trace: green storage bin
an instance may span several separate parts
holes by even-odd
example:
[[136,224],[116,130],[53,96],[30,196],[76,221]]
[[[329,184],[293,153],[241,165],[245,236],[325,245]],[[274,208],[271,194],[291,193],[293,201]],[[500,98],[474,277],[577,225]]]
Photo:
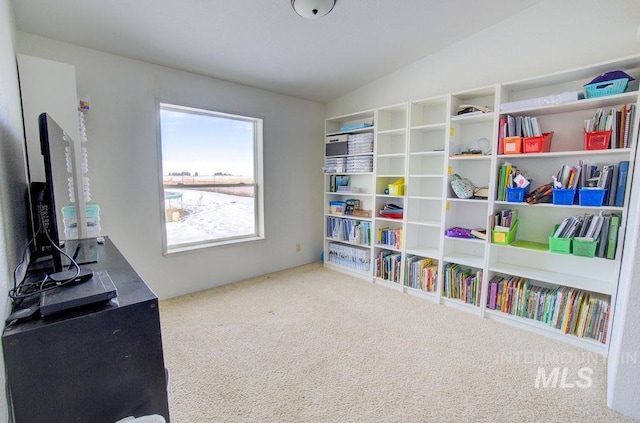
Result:
[[507,232],[492,230],[492,242],[495,244],[504,245],[508,245],[514,242],[518,224],[518,221],[515,221],[512,226],[510,230]]
[[595,257],[595,253],[597,248],[598,241],[591,241],[579,238],[574,238],[572,244],[573,254],[577,256],[590,257]]
[[571,250],[572,238],[558,238],[553,236],[559,226],[560,225],[555,225],[554,228],[549,237],[549,251],[554,253],[563,254],[570,254]]

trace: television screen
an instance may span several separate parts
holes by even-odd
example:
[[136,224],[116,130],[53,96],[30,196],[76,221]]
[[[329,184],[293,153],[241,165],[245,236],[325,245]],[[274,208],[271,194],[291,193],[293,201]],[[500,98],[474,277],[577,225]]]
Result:
[[36,232],[40,228],[40,232],[35,242],[36,256],[42,256],[51,255],[54,271],[58,272],[62,271],[62,256],[59,250],[52,246],[60,246],[58,222],[58,211],[56,207],[55,192],[64,192],[64,183],[66,175],[62,172],[65,168],[64,148],[66,144],[62,128],[46,113],[42,113],[38,118],[41,152],[44,161],[45,181],[31,181],[32,211],[32,226]]

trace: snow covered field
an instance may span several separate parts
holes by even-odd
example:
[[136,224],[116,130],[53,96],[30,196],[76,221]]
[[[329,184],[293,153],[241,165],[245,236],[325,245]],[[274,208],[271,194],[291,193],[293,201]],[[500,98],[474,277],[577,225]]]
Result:
[[171,188],[165,190],[165,196],[171,193],[182,194],[181,201],[177,198],[165,201],[167,207],[184,209],[178,222],[167,222],[167,240],[169,246],[218,238],[223,238],[251,234],[255,232],[254,221],[254,199],[251,197],[231,195],[208,191],[204,189],[191,189]]

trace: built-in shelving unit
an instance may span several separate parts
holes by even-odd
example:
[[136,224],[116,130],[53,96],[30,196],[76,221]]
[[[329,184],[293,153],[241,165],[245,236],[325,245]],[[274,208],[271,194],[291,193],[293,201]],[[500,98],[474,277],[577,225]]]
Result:
[[[619,276],[632,177],[637,148],[640,112],[637,80],[640,76],[640,60],[638,56],[548,75],[421,99],[355,114],[326,119],[326,136],[360,133],[373,133],[372,170],[358,174],[325,171],[325,221],[340,219],[364,221],[369,225],[371,243],[364,245],[325,234],[325,266],[354,273],[368,280],[475,314],[545,334],[602,354],[607,354]],[[524,171],[533,188],[548,183],[563,165],[577,165],[581,159],[595,166],[630,162],[623,205],[589,205],[498,201],[500,168],[506,161]],[[610,258],[553,253],[545,248],[554,227],[568,217],[587,213],[620,215],[617,249]],[[635,104],[635,115],[629,126],[629,141],[627,147],[596,150],[586,149],[584,142],[584,121],[592,117],[598,108],[614,108]],[[509,115],[535,117],[545,132],[554,131],[549,151],[505,154],[501,148],[501,121]],[[597,75],[620,69],[637,79],[623,93],[584,99],[583,86]],[[492,241],[491,232],[494,215],[505,210],[517,210],[518,224],[513,243],[500,244]],[[356,270],[330,259],[332,248],[357,248],[365,257],[369,267]],[[353,198],[359,199],[361,208],[372,212],[369,218],[332,215],[329,207],[330,201],[342,201]],[[467,179],[477,188],[487,188],[474,198],[459,199],[450,186],[455,174]],[[454,227],[487,229],[487,239],[447,237],[447,230]],[[349,185],[362,188],[360,192],[336,193],[331,187],[332,177],[349,175]],[[379,213],[387,203],[403,208],[403,214],[392,219]],[[497,287],[501,285],[510,291],[509,304],[495,305]],[[373,126],[353,131],[342,130],[346,125],[368,121]],[[573,316],[558,308],[568,299],[569,307],[576,307],[580,311]],[[403,192],[390,193],[389,185],[399,180],[404,181]],[[484,111],[458,114],[467,105],[481,106]],[[574,318],[576,322],[553,321],[554,309],[557,316]],[[539,101],[573,92],[561,100]],[[385,231],[395,235],[382,238]]]
[[[373,165],[375,146],[373,125],[376,119],[376,112],[372,110],[325,120],[325,145],[331,149],[333,143],[344,143],[338,153],[326,150],[324,176],[325,205],[324,248],[324,261],[326,266],[370,280],[373,268],[372,249],[375,239],[373,235],[373,215],[359,216],[332,213],[331,202],[344,202],[351,199],[358,201],[360,209],[372,211],[374,207],[374,195],[375,189]],[[349,152],[348,143],[355,136],[371,137],[371,149],[364,148],[357,152]],[[367,169],[357,168],[347,168],[347,160],[362,160],[371,164]],[[360,236],[357,240],[346,228],[358,228]],[[340,181],[350,188],[344,191],[339,188]],[[337,225],[338,231],[333,230]]]

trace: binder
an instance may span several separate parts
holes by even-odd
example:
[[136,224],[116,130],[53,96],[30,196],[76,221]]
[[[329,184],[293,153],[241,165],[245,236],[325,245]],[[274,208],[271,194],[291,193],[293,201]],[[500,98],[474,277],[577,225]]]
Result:
[[613,172],[611,180],[609,189],[607,192],[607,201],[604,203],[610,206],[614,206],[616,197],[618,180],[619,176],[619,165],[612,165],[613,169]]
[[609,229],[607,246],[606,253],[606,259],[615,259],[616,247],[619,228],[620,220],[620,216],[616,214],[612,214],[611,216]]
[[608,236],[610,224],[611,216],[607,215],[603,215],[603,222],[599,237],[599,242],[595,256],[604,258],[606,256],[609,234]]
[[624,206],[624,200],[625,196],[627,175],[628,175],[629,161],[619,161],[618,181],[616,189],[616,193],[615,206],[620,207]]

